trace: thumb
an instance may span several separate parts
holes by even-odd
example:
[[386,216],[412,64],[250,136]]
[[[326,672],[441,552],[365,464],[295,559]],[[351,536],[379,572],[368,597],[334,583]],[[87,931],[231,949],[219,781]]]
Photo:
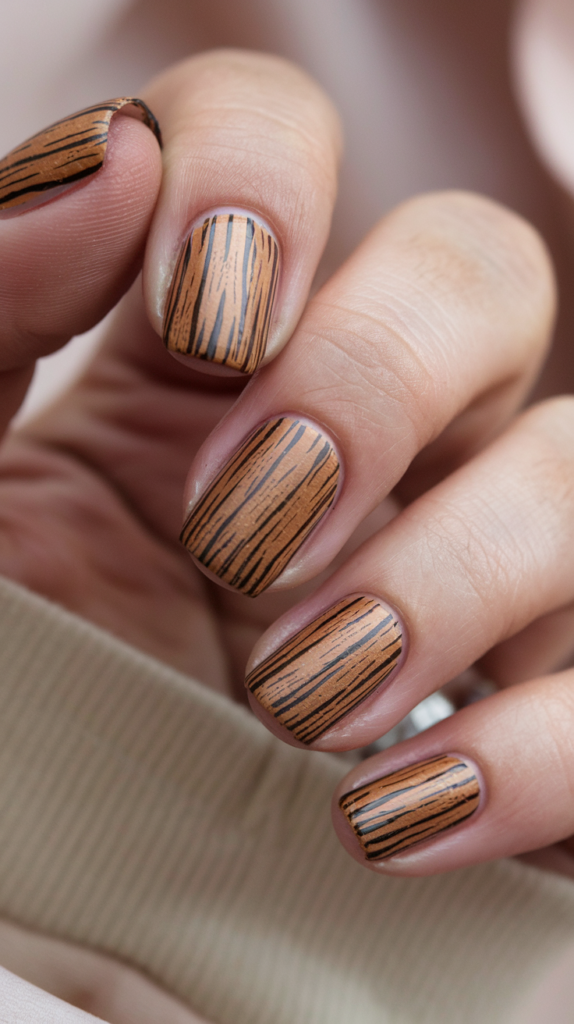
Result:
[[[161,179],[161,159],[155,119],[140,100],[127,98],[100,104],[45,129],[0,161],[0,430],[4,428],[22,400],[36,359],[62,346],[72,335],[82,333],[97,323],[128,288],[141,267],[143,250]],[[143,108],[145,124],[123,112]]]

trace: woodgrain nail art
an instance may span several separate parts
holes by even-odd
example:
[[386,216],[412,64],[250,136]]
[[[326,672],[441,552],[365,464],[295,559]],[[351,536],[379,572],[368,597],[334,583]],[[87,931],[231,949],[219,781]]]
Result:
[[246,679],[246,686],[263,707],[303,743],[311,743],[363,701],[386,679],[396,666],[402,650],[402,630],[394,614],[371,597],[354,596],[343,599],[288,640],[272,655],[255,668]]
[[161,135],[157,120],[143,101],[133,97],[121,97],[87,108],[55,123],[32,137],[8,154],[0,163],[0,210],[6,210],[38,199],[53,189],[75,183],[97,172],[103,164],[108,141],[109,126],[113,115],[123,108],[139,117],[153,132],[161,146]]
[[480,797],[479,781],[471,768],[457,757],[442,755],[407,767],[375,780],[343,796],[339,803],[358,839],[368,860],[380,860],[388,858],[436,834],[459,824],[471,816],[477,809]]
[[264,227],[250,217],[231,213],[214,215],[195,228],[180,250],[169,291],[164,318],[164,342],[170,351],[217,363],[247,373],[252,373],[258,366],[265,352],[279,273],[279,253],[276,241]]
[[319,429],[296,418],[284,416],[269,421],[257,429],[239,449],[194,507],[185,523],[180,539],[197,560],[227,584],[252,597],[261,593],[277,578],[295,553],[332,504],[336,493],[340,470],[338,459],[331,443]]

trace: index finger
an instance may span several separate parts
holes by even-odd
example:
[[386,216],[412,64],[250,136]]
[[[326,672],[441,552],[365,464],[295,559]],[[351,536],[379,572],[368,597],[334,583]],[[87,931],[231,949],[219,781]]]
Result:
[[280,58],[237,51],[217,51],[187,60],[157,79],[145,93],[160,119],[165,144],[163,183],[147,250],[144,275],[144,291],[149,318],[170,352],[198,368],[250,373],[276,356],[291,335],[303,309],[328,234],[336,189],[336,175],[340,142],[338,120],[330,101],[306,74]]

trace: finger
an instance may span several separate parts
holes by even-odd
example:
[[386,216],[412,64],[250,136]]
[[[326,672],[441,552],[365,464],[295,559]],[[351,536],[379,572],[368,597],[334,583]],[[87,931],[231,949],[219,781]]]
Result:
[[153,82],[146,95],[161,120],[165,143],[165,170],[160,199],[146,254],[144,287],[149,317],[170,352],[200,367],[247,373],[273,358],[289,338],[302,312],[327,237],[336,190],[336,172],[340,143],[338,120],[329,101],[316,84],[302,72],[279,58],[237,51],[215,51],[184,62]]
[[356,859],[376,869],[411,875],[432,874],[483,861],[523,853],[562,841],[574,832],[574,802],[571,795],[574,766],[574,736],[573,671],[538,679],[498,693],[459,712],[419,736],[359,765],[339,786],[333,804],[335,827],[346,848]]
[[91,176],[102,168],[109,140],[109,134],[112,117],[119,111],[137,116],[155,135],[161,146],[161,137],[158,121],[141,99],[124,97],[86,108],[49,126],[16,148],[0,161],[0,211],[28,209],[54,198],[75,184]]
[[[358,526],[399,481],[415,456],[480,395],[497,386],[506,396],[499,408],[499,423],[510,414],[545,350],[553,315],[552,273],[540,240],[525,223],[493,203],[465,194],[439,194],[409,202],[381,223],[337,275],[316,295],[282,358],[264,370],[250,386],[198,456],[187,487],[188,515],[181,539],[203,570],[252,597],[280,579],[281,586],[294,586],[325,568]],[[303,551],[298,550],[322,519],[323,524]],[[466,434],[463,444],[477,443]]]
[[[117,100],[89,109],[41,132],[11,154],[0,165],[0,200],[12,215],[0,221],[0,390],[3,426],[18,406],[36,359],[61,346],[69,337],[93,326],[121,296],[138,271],[161,176],[161,161],[153,116],[139,100]],[[120,112],[143,111],[147,124]]]
[[553,610],[569,605],[574,598],[574,402],[569,398],[552,400],[528,411],[493,445],[440,485],[416,501],[360,549],[317,593],[273,626],[253,652],[247,684],[257,713],[282,737],[326,749],[362,747],[384,734],[428,694],[459,674],[493,646]]
[[574,655],[574,605],[566,607],[542,616],[508,639],[497,645],[481,659],[480,668],[487,678],[496,679],[497,686],[508,686],[572,666]]

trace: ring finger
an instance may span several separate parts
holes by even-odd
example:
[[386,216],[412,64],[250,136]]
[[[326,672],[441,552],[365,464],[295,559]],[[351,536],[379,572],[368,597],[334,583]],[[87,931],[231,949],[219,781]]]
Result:
[[291,335],[302,311],[328,233],[335,194],[340,135],[336,112],[318,86],[296,67],[278,58],[239,51],[217,51],[186,60],[154,81],[145,93],[162,123],[164,142],[164,173],[161,192],[150,235],[144,270],[144,292],[149,318],[170,352],[178,359],[207,372],[250,373],[276,356]]
[[367,543],[311,597],[287,614],[266,633],[253,652],[247,684],[257,713],[282,737],[324,749],[346,749],[364,746],[385,733],[423,698],[460,673],[500,641],[519,632],[532,621],[574,600],[574,549],[571,524],[574,520],[574,403],[569,399],[554,399],[526,412],[499,440],[406,509]]

